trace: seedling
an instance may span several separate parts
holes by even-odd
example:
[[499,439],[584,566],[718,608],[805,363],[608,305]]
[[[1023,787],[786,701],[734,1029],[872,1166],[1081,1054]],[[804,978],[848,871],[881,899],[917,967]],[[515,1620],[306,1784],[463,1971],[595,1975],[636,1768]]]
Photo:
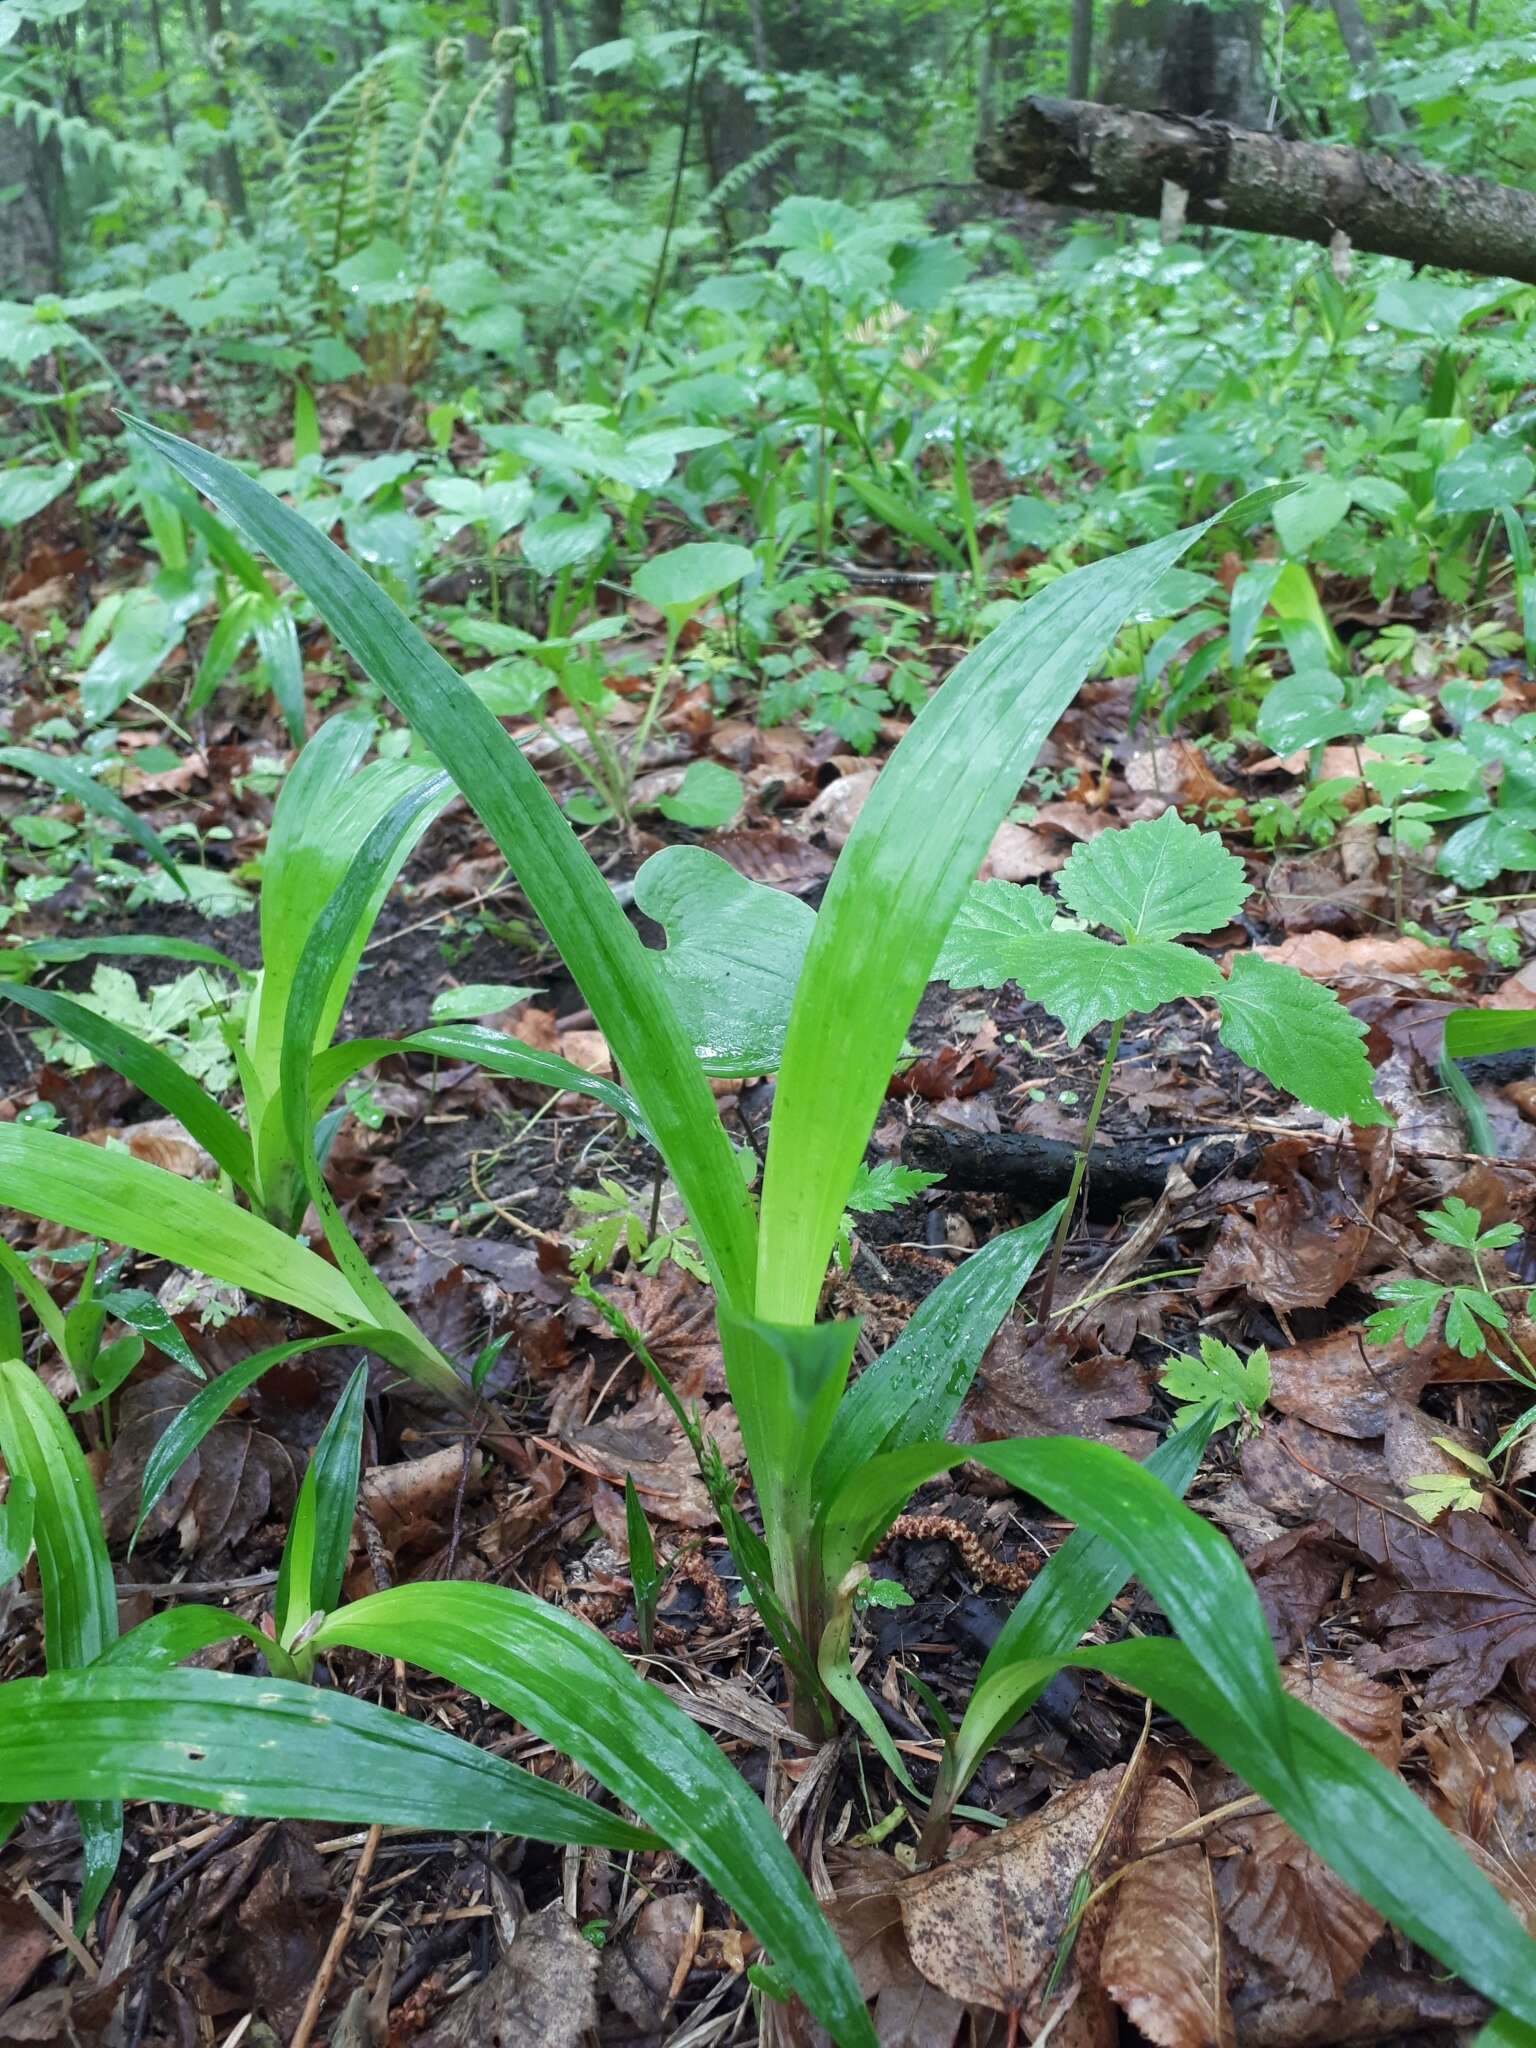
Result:
[[[1062,899],[1077,918],[1067,920],[1042,890],[995,880],[973,885],[938,960],[935,976],[958,989],[993,988],[1010,979],[1063,1023],[1070,1046],[1106,1021],[1111,1027],[1038,1309],[1042,1321],[1049,1315],[1066,1240],[1127,1018],[1180,999],[1215,1001],[1222,1044],[1280,1088],[1328,1116],[1370,1125],[1391,1121],[1374,1097],[1361,1027],[1330,992],[1288,967],[1244,951],[1235,954],[1226,978],[1210,957],[1178,941],[1185,935],[1217,931],[1230,922],[1249,893],[1240,862],[1225,850],[1218,836],[1186,824],[1171,807],[1160,818],[1102,834],[1075,849],[1058,878]],[[1114,933],[1113,939],[1096,935],[1089,925]]]

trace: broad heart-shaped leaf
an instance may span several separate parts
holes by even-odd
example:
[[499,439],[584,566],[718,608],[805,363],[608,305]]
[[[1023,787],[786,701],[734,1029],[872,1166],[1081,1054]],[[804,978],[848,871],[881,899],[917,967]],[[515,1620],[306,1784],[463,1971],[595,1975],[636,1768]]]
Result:
[[436,1728],[334,1690],[323,1692],[292,1681],[156,1668],[156,1662],[112,1662],[105,1665],[0,1685],[0,1753],[5,1757],[7,1790],[26,1802],[75,1797],[163,1800],[219,1812],[478,1834],[486,1828],[558,1843],[581,1842],[622,1851],[655,1847],[655,1837],[598,1806]]
[[[111,1645],[118,1633],[117,1596],[93,1479],[66,1415],[28,1365],[12,1358],[0,1361],[0,1448],[9,1472],[29,1486],[33,1496],[33,1528],[43,1600],[44,1648],[49,1671],[86,1666]],[[122,1807],[110,1796],[78,1803],[85,1869],[77,1919],[83,1928],[94,1915],[117,1869],[122,1843]],[[0,1788],[8,1801],[20,1800],[8,1767],[0,1775]],[[0,1841],[14,1822],[14,1812],[0,1808]]]
[[651,856],[634,876],[635,907],[664,927],[668,945],[654,957],[675,1010],[706,1072],[724,1076],[763,1075],[777,1070],[795,986],[815,922],[815,913],[795,896],[747,880],[723,859],[701,847],[669,847]]
[[1221,1013],[1219,1037],[1240,1059],[1299,1100],[1326,1115],[1350,1120],[1357,1125],[1391,1124],[1391,1115],[1373,1097],[1371,1067],[1363,1048],[1364,1029],[1330,991],[1288,966],[1246,952],[1234,956],[1229,980],[1217,984]]
[[656,807],[666,818],[696,830],[718,829],[728,823],[740,810],[745,794],[741,779],[734,771],[717,762],[705,759],[695,759],[688,764],[678,791],[657,798]]
[[691,542],[648,559],[635,572],[632,585],[639,596],[668,616],[691,612],[713,596],[741,581],[753,568],[755,559],[750,550],[732,542]]
[[1225,986],[1215,964],[1194,950],[1168,941],[1120,944],[1077,930],[1053,930],[1019,943],[1013,954],[1012,977],[1026,994],[1062,1022],[1073,1047],[1097,1024],[1154,1010],[1173,999],[1214,996]]
[[601,510],[585,514],[558,512],[546,514],[524,527],[521,537],[523,559],[540,575],[549,576],[587,560],[607,545],[611,531],[608,517]]
[[972,883],[948,932],[933,971],[933,978],[959,989],[996,988],[1013,977],[1013,958],[1020,940],[1049,931],[1057,910],[1041,889],[998,880]]
[[504,1711],[580,1764],[695,1867],[761,1940],[786,1980],[843,2048],[875,2048],[875,2036],[849,1965],[767,1811],[709,1737],[656,1689],[644,1683],[602,1637],[573,1615],[509,1589],[482,1584],[439,1583],[397,1587],[342,1608],[322,1623],[313,1640],[316,1650],[343,1645],[416,1663]]
[[1104,926],[1128,940],[1157,941],[1216,930],[1230,921],[1249,893],[1241,861],[1226,851],[1218,835],[1187,824],[1171,806],[1159,818],[1104,832],[1074,849],[1058,878],[1062,898],[1083,922]]
[[1279,756],[1361,730],[1361,718],[1345,708],[1345,692],[1342,680],[1327,668],[1302,669],[1278,681],[1266,694],[1256,720],[1257,735]]

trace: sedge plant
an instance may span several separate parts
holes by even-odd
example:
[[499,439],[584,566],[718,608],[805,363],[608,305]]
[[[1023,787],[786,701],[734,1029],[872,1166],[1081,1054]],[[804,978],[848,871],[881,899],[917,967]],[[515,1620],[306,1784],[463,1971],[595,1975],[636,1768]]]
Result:
[[[1098,656],[1197,533],[1178,534],[1064,576],[1015,613],[960,666],[919,715],[866,802],[814,918],[745,946],[759,902],[745,897],[734,965],[778,952],[777,1013],[752,1023],[754,1071],[779,1070],[761,1193],[755,1204],[707,1080],[739,1051],[697,1034],[706,991],[646,948],[512,738],[359,567],[231,466],[155,428],[137,428],[289,574],[479,813],[583,991],[683,1201],[715,1290],[726,1371],[751,1470],[763,1533],[721,1489],[722,1519],[747,1593],[784,1656],[795,1720],[819,1734],[843,1707],[871,1726],[847,1653],[852,1611],[871,1553],[916,1486],[972,1458],[1080,1526],[1009,1619],[956,1743],[952,1786],[1064,1664],[1111,1670],[1180,1718],[1380,1911],[1526,2026],[1536,2026],[1535,1949],[1493,1888],[1400,1780],[1283,1688],[1258,1599],[1228,1542],[1179,1502],[1210,1418],[1184,1425],[1146,1468],[1101,1445],[1056,1438],[959,1447],[942,1440],[988,1340],[1051,1239],[1055,1214],[994,1240],[928,1299],[894,1346],[849,1384],[856,1326],[814,1321],[851,1188],[911,1018],[983,854],[1039,745]],[[341,1646],[410,1659],[502,1708],[575,1761],[704,1874],[764,1942],[782,1976],[839,2043],[869,2048],[874,2035],[850,1971],[763,1811],[711,1744],[576,1618],[502,1587],[427,1583],[394,1588],[299,1624],[291,1643],[314,1657]],[[401,1819],[371,1772],[350,1777],[340,1753],[356,1717],[264,1685],[218,1674],[92,1668],[74,1668],[0,1687],[0,1749],[15,1798],[172,1798],[229,1810]],[[23,1206],[81,1227],[65,1142],[15,1125],[0,1127],[0,1172]],[[1132,1571],[1167,1613],[1173,1635],[1078,1650],[1077,1640]],[[296,1028],[286,1039],[285,1097],[306,1115],[313,1081],[312,1038]],[[290,1771],[277,1722],[312,1759],[328,1753],[321,1786]],[[302,1162],[322,1216],[324,1188],[311,1150]],[[250,1742],[251,1710],[268,1715],[273,1738]],[[1368,1068],[1355,1040],[1359,1101],[1369,1101]],[[39,1184],[42,1156],[55,1169],[55,1193]]]

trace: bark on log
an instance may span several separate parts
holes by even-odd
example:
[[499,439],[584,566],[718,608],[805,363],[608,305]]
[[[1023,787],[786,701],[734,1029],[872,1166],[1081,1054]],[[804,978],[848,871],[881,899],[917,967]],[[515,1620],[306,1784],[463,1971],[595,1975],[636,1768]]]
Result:
[[1013,111],[976,163],[983,180],[1056,205],[1161,217],[1165,182],[1183,187],[1189,194],[1186,219],[1194,224],[1269,233],[1328,245],[1341,233],[1356,248],[1425,264],[1536,283],[1536,194],[1476,179],[1428,171],[1383,155],[1293,141],[1204,119],[1142,113],[1081,101],[1027,98]]

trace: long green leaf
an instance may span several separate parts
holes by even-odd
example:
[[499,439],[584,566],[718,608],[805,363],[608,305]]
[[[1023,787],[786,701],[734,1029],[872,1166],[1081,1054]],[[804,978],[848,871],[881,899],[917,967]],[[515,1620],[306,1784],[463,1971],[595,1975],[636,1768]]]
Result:
[[166,1053],[121,1026],[56,991],[40,989],[26,984],[0,984],[0,996],[20,1004],[73,1038],[172,1115],[238,1187],[249,1194],[253,1188],[254,1166],[249,1137],[231,1115]]
[[169,875],[184,896],[189,892],[176,861],[159,837],[116,794],[71,761],[25,747],[0,746],[0,767],[41,780],[113,823],[138,844]]
[[855,1470],[879,1454],[915,1441],[942,1439],[961,1404],[988,1345],[1049,1244],[1060,1217],[1060,1203],[1032,1222],[998,1236],[961,1264],[923,1300],[895,1342],[859,1376],[843,1397],[831,1434],[818,1459],[814,1490],[818,1502],[830,1502]]
[[582,1765],[699,1870],[761,1940],[805,2004],[845,2048],[874,2048],[874,2034],[847,1962],[766,1810],[708,1737],[663,1696],[644,1684],[603,1638],[573,1616],[511,1590],[480,1583],[401,1586],[341,1609],[323,1622],[311,1642],[316,1650],[343,1645],[414,1662],[501,1708]]
[[334,1335],[296,1340],[265,1349],[228,1368],[207,1384],[174,1417],[147,1457],[142,1482],[140,1506],[129,1551],[136,1542],[148,1517],[179,1468],[224,1415],[232,1403],[272,1367],[313,1350],[355,1345],[371,1350],[389,1342],[389,1333],[362,1326]]
[[641,942],[536,773],[502,725],[363,570],[297,515],[226,462],[150,425],[134,422],[133,430],[234,519],[305,592],[340,641],[399,708],[480,815],[584,993],[626,1079],[633,1087],[726,1296],[750,1311],[755,1288],[755,1232],[751,1203],[708,1087]]
[[[117,1597],[95,1489],[85,1458],[62,1409],[26,1363],[0,1359],[0,1445],[8,1470],[29,1484],[33,1497],[33,1531],[42,1590],[45,1658],[50,1672],[82,1666],[94,1660],[118,1635]],[[77,1918],[83,1928],[92,1918],[115,1874],[122,1846],[122,1808],[108,1795],[76,1802],[84,1850],[84,1874]],[[23,1798],[6,1773],[0,1776],[8,1801]],[[0,1835],[9,1829],[0,1819]]]
[[944,939],[988,844],[1043,741],[1099,655],[1163,574],[1206,529],[1201,526],[1070,573],[1033,598],[968,655],[919,715],[873,787],[835,869],[816,921],[791,1012],[770,1132],[760,1224],[757,1314],[780,1324],[804,1324],[812,1318],[844,1202],[907,1030]]
[[1461,1010],[1450,1013],[1445,1022],[1445,1043],[1447,1054],[1452,1058],[1478,1057],[1536,1046],[1536,1010]]
[[367,1364],[359,1364],[354,1370],[309,1459],[282,1555],[273,1604],[279,1639],[286,1649],[314,1614],[328,1612],[338,1600],[347,1560],[357,1500],[367,1379]]
[[1148,1639],[1045,1656],[1013,1673],[1036,1690],[1066,1666],[1105,1670],[1129,1681],[1170,1712],[1260,1794],[1353,1889],[1474,1987],[1525,2021],[1536,2020],[1536,1948],[1488,1880],[1399,1778],[1325,1719],[1283,1692],[1258,1597],[1232,1547],[1142,1468],[1109,1448],[1062,1438],[961,1448],[934,1446],[885,1457],[846,1487],[836,1525],[847,1554],[856,1554],[897,1490],[969,1456],[1087,1527],[1122,1551],[1174,1623],[1179,1640]]
[[375,1038],[343,1041],[320,1055],[311,1069],[312,1112],[317,1114],[341,1086],[364,1068],[396,1053],[417,1052],[456,1062],[477,1064],[496,1074],[565,1092],[583,1093],[642,1130],[645,1123],[637,1101],[626,1089],[580,1068],[556,1054],[542,1052],[509,1035],[483,1026],[467,1024],[431,1027],[400,1039]]
[[206,1187],[127,1155],[32,1126],[0,1123],[0,1187],[13,1208],[103,1240],[120,1243],[304,1310],[330,1325],[352,1329],[372,1321],[343,1275],[304,1246]]
[[656,1837],[593,1804],[438,1730],[335,1691],[323,1693],[292,1681],[156,1668],[129,1663],[0,1684],[0,1746],[8,1790],[18,1801],[135,1798],[175,1802],[218,1812],[479,1834],[487,1829],[559,1843],[584,1843],[619,1851],[655,1849]]
[[109,934],[77,939],[38,939],[19,942],[15,951],[36,964],[63,964],[99,956],[134,956],[171,958],[215,966],[249,982],[251,972],[220,951],[202,943],[162,934]]

